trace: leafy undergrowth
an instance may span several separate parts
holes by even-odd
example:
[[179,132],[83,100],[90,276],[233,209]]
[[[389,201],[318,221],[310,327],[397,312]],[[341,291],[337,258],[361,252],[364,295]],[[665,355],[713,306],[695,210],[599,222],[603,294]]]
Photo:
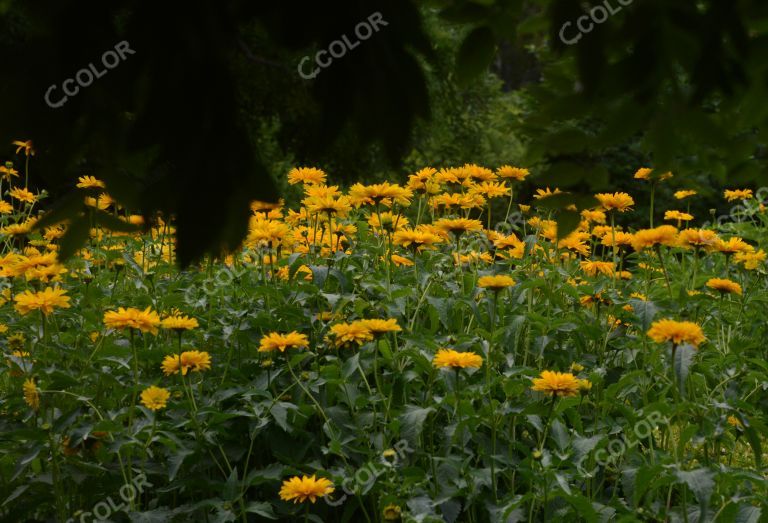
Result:
[[[726,193],[741,205],[733,218],[699,230],[682,210],[668,215],[670,225],[645,228],[649,218],[633,215],[630,195],[605,193],[584,212],[576,230],[559,239],[554,219],[563,215],[546,204],[553,191],[541,191],[531,207],[516,203],[512,189],[528,175],[522,168],[420,170],[404,185],[353,186],[345,195],[326,185],[322,171],[295,169],[288,178],[307,193],[300,209],[286,209],[257,203],[243,251],[181,271],[173,263],[173,225],[158,219],[140,234],[91,228],[87,246],[62,265],[56,251],[70,248],[63,224],[34,230],[36,195],[19,192],[19,177],[4,173],[16,186],[3,215],[2,306],[4,368],[0,372],[0,516],[15,520],[212,521],[554,521],[760,521],[768,498],[763,451],[767,406],[765,234],[768,218],[751,193]],[[103,195],[99,180],[82,177],[79,185],[89,196],[83,211],[97,222],[144,223]],[[641,169],[638,195],[668,181]]]

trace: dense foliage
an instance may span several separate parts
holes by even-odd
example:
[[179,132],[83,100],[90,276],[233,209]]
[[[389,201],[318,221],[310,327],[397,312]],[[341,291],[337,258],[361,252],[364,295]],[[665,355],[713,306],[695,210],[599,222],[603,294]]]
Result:
[[[764,191],[727,190],[734,213],[710,226],[685,212],[696,191],[677,193],[678,209],[653,209],[645,216],[632,211],[636,201],[653,199],[657,188],[673,183],[663,171],[638,170],[633,193],[600,193],[581,214],[575,231],[563,237],[554,220],[560,191],[541,188],[531,201],[520,202],[514,193],[529,171],[504,165],[495,171],[468,164],[459,168],[419,170],[404,184],[355,185],[341,193],[318,168],[292,169],[287,182],[304,197],[295,208],[253,202],[248,235],[239,252],[180,271],[174,263],[174,222],[160,218],[142,233],[128,230],[145,221],[109,198],[100,179],[82,176],[77,189],[88,219],[121,222],[126,233],[88,227],[87,245],[64,264],[57,257],[67,223],[35,229],[39,196],[23,188],[24,172],[4,167],[2,203],[2,351],[5,364],[0,371],[0,498],[3,519],[91,521],[95,516],[120,521],[494,521],[758,521],[768,508],[768,485],[764,453],[768,391],[764,313],[767,302]],[[631,228],[615,225],[621,216],[631,216]]]

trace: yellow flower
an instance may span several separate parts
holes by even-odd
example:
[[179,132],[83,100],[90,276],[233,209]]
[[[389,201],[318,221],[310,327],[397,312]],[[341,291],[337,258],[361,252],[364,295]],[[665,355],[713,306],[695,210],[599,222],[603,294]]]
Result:
[[681,200],[686,198],[697,194],[697,191],[693,190],[679,190],[674,193],[674,197],[679,200]]
[[29,378],[24,381],[23,386],[23,393],[25,402],[34,410],[38,410],[40,403],[40,396],[39,391],[37,387],[33,378]]
[[652,229],[644,229],[636,232],[632,240],[632,246],[636,251],[640,251],[646,248],[653,247],[657,245],[664,245],[671,246],[677,244],[677,235],[678,231],[674,226],[668,225],[663,225]]
[[393,319],[369,319],[359,320],[357,323],[361,324],[369,330],[369,331],[375,335],[373,336],[389,332],[397,332],[402,331],[401,327],[397,323],[396,319],[392,318]]
[[386,207],[390,207],[395,203],[405,206],[410,205],[410,199],[413,195],[411,191],[396,184],[391,184],[387,182],[365,186],[359,183],[354,184],[349,190],[349,194],[350,202],[357,207],[368,204],[376,204],[380,203]]
[[0,200],[0,214],[9,214],[13,212],[13,209],[12,204],[4,200]]
[[585,379],[578,379],[578,388],[580,393],[582,394],[586,394],[591,390],[593,385],[589,380]]
[[300,183],[312,185],[320,185],[325,183],[326,179],[326,173],[320,169],[309,167],[301,167],[299,168],[293,168],[288,174],[288,183],[292,185]]
[[727,419],[727,423],[737,429],[743,429],[743,425],[741,421],[736,416],[732,415],[729,415]]
[[580,264],[581,269],[589,276],[595,276],[598,274],[602,274],[608,276],[614,276],[616,269],[614,262],[590,261],[581,261]]
[[481,368],[484,358],[472,352],[459,352],[452,349],[439,349],[433,359],[433,365],[437,368]]
[[687,343],[697,347],[706,339],[700,326],[695,323],[687,321],[677,321],[669,319],[662,319],[652,323],[651,327],[646,334],[656,343],[664,343],[670,341],[675,345],[683,343]]
[[305,475],[302,477],[294,476],[289,479],[284,481],[279,494],[281,499],[285,501],[292,501],[296,503],[304,502],[308,500],[315,504],[316,499],[331,494],[335,490],[331,481],[325,478],[316,478],[315,474],[310,477]]
[[354,322],[352,323],[342,323],[334,325],[330,328],[330,333],[334,338],[334,346],[337,348],[345,346],[350,346],[353,344],[362,345],[367,342],[373,340],[374,336],[370,329],[360,322]]
[[413,266],[414,262],[411,260],[405,257],[395,254],[394,253],[391,257],[392,262],[397,266]]
[[606,216],[604,211],[598,210],[582,210],[581,213],[582,218],[586,220],[600,224],[606,224]]
[[610,231],[602,236],[601,244],[608,247],[613,247],[615,243],[618,247],[631,245],[634,238],[633,234],[621,231],[617,231],[614,233],[612,233]]
[[281,334],[277,332],[273,332],[268,334],[261,339],[260,346],[257,352],[269,352],[277,350],[283,352],[289,348],[306,348],[309,344],[307,335],[293,331],[287,334]]
[[663,173],[659,175],[653,174],[653,169],[647,168],[641,168],[635,173],[634,178],[637,179],[648,180],[654,182],[663,181],[673,177],[673,174],[670,172]]
[[78,182],[75,187],[82,188],[105,188],[106,186],[102,180],[98,179],[93,176],[82,176],[78,178]]
[[488,288],[495,291],[499,291],[505,288],[513,286],[516,284],[514,279],[505,275],[490,275],[488,276],[483,276],[478,279],[477,286],[481,288]]
[[761,249],[756,252],[739,252],[735,253],[734,258],[735,263],[743,264],[745,270],[754,270],[766,260],[766,252]]
[[717,245],[720,241],[717,235],[714,231],[706,229],[686,229],[679,232],[678,241],[679,245],[683,247],[694,247],[698,248],[702,247],[710,249]]
[[315,197],[309,197],[304,200],[304,204],[309,212],[313,213],[336,214],[343,217],[351,210],[351,206],[349,198],[342,196],[336,198],[332,196],[319,196]]
[[190,330],[199,327],[198,321],[197,320],[186,315],[182,315],[177,313],[178,314],[173,314],[166,317],[161,321],[161,328],[173,330],[179,332],[185,330]]
[[747,200],[753,198],[753,191],[750,189],[744,189],[740,190],[724,190],[724,197],[730,202],[737,200]]
[[444,218],[435,222],[434,226],[439,229],[446,232],[452,232],[458,236],[466,232],[475,231],[479,231],[483,229],[482,223],[478,220],[472,219],[456,218],[454,219]]
[[714,247],[720,252],[728,255],[740,252],[753,252],[755,248],[745,242],[741,238],[733,237],[725,241],[721,240],[716,243]]
[[17,146],[16,153],[17,155],[23,149],[27,157],[36,155],[34,150],[32,140],[20,141],[21,140],[16,140],[11,143]]
[[70,297],[66,296],[66,291],[60,288],[55,288],[47,287],[45,290],[34,293],[28,290],[21,294],[17,295],[14,299],[16,302],[15,308],[20,314],[25,315],[34,310],[39,310],[46,316],[53,312],[54,308],[70,308],[69,301]]
[[389,521],[398,521],[401,517],[401,507],[397,505],[393,504],[389,504],[384,507],[382,514],[384,520]]
[[103,321],[108,328],[121,330],[127,328],[138,329],[142,332],[148,332],[154,335],[158,334],[158,327],[162,324],[158,314],[148,306],[144,311],[134,308],[127,308],[119,307],[117,311],[108,311],[104,313]]
[[723,294],[728,293],[732,293],[740,295],[742,294],[742,289],[741,285],[731,280],[727,279],[715,278],[711,278],[706,282],[706,286],[710,288],[718,291]]
[[211,369],[211,359],[209,353],[202,351],[192,350],[194,351],[185,351],[180,354],[167,355],[162,362],[161,367],[165,375],[176,374],[180,372],[185,376],[189,371],[198,372]]
[[430,248],[435,244],[444,241],[441,237],[435,234],[421,230],[407,229],[405,228],[394,233],[393,240],[393,244],[420,251]]
[[408,226],[409,221],[406,217],[399,214],[388,211],[378,213],[372,213],[368,220],[368,223],[372,228],[389,232],[395,231]]
[[5,179],[9,181],[14,177],[18,177],[19,175],[18,171],[13,168],[13,162],[6,162],[4,166],[0,166],[0,175]]
[[541,372],[540,377],[532,379],[533,383],[532,390],[540,392],[557,397],[562,397],[575,396],[580,389],[580,380],[570,373],[563,373],[545,370]]
[[489,199],[507,196],[510,196],[510,188],[503,184],[498,182],[486,181],[471,187],[470,192],[474,194],[479,194]]
[[595,195],[603,208],[607,211],[615,210],[622,213],[630,209],[634,204],[634,200],[629,194],[621,192],[614,193],[600,193]]
[[511,165],[503,165],[496,170],[497,176],[501,178],[512,179],[518,181],[523,181],[530,173],[528,169],[510,166]]
[[543,199],[552,196],[556,194],[560,194],[563,192],[559,189],[555,187],[554,191],[548,187],[545,189],[537,189],[533,199]]
[[675,220],[679,222],[682,221],[691,221],[694,217],[690,214],[686,213],[675,210],[669,210],[665,212],[664,219],[667,220]]
[[584,370],[584,366],[576,362],[573,362],[570,367],[570,371],[578,373]]
[[166,407],[167,401],[170,397],[170,393],[167,389],[155,386],[151,386],[141,392],[141,403],[147,408],[153,411],[156,411]]
[[20,201],[32,204],[36,201],[37,197],[31,192],[25,188],[14,188],[8,193],[11,197]]
[[639,168],[634,175],[634,178],[637,179],[648,180],[653,169],[649,168]]

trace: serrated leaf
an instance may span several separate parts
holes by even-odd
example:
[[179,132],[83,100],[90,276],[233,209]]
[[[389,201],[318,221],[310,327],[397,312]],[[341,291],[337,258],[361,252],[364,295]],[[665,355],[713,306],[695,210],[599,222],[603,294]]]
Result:
[[678,470],[675,474],[679,482],[686,484],[698,500],[701,512],[700,519],[705,521],[709,500],[712,494],[715,485],[713,472],[705,468],[700,468],[689,471],[682,471]]

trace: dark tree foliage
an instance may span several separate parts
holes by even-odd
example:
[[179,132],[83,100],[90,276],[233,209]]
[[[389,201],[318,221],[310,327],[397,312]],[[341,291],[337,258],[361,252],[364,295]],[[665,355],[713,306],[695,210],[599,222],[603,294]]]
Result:
[[[428,78],[433,74],[434,45],[422,23],[425,12],[435,13],[465,35],[456,55],[454,73],[442,80],[466,87],[491,68],[503,75],[507,88],[523,88],[533,110],[520,131],[528,138],[528,165],[539,165],[547,183],[576,188],[607,186],[610,174],[598,163],[604,150],[637,140],[653,166],[683,175],[707,172],[742,183],[764,174],[768,103],[768,3],[756,0],[635,0],[607,0],[587,6],[571,0],[450,0],[423,2],[412,0],[312,2],[202,1],[186,2],[1,0],[0,5],[0,141],[33,138],[37,152],[34,165],[49,187],[65,187],[78,175],[91,174],[105,179],[113,196],[148,215],[158,210],[176,217],[181,264],[236,247],[245,233],[250,199],[273,200],[278,195],[245,124],[254,114],[242,114],[246,106],[261,119],[281,118],[281,135],[303,160],[321,158],[342,136],[352,157],[380,150],[394,164],[407,149],[416,120],[429,116]],[[308,81],[297,72],[299,61],[347,35],[374,13],[380,13],[387,26]],[[51,85],[57,86],[93,62],[99,68],[103,54],[123,41],[131,48],[119,65],[54,109],[44,99]],[[72,250],[87,234],[88,219],[79,198],[66,198],[43,224],[67,217],[72,220],[64,250]],[[264,73],[257,90],[243,91],[243,76]],[[103,213],[96,217],[106,226],[120,225]],[[566,196],[556,205],[570,204]]]

